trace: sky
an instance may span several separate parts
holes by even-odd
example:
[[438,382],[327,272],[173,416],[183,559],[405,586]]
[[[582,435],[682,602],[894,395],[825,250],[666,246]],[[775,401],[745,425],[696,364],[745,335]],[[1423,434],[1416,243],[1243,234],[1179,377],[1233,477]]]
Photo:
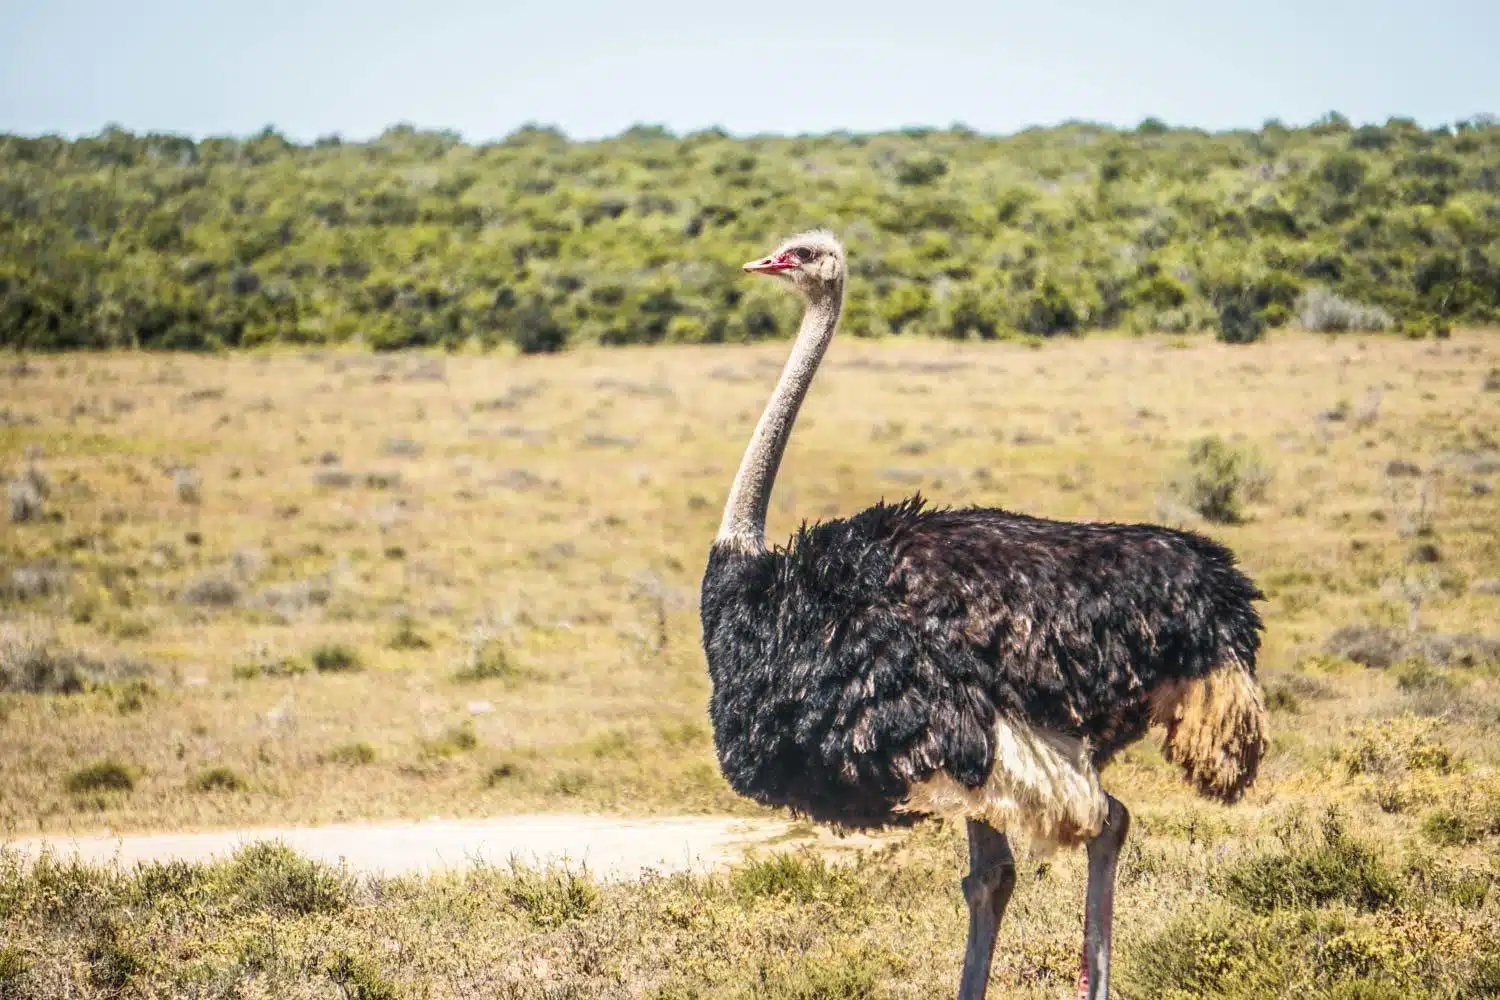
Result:
[[133,0],[0,0],[0,133],[88,135],[113,122],[134,131],[247,135],[268,125],[301,142],[331,133],[362,140],[396,123],[451,129],[476,142],[501,137],[528,121],[556,125],[577,139],[613,135],[636,123],[661,124],[679,134],[717,125],[734,134],[859,132],[960,123],[991,134],[1074,119],[1132,126],[1147,116],[1209,129],[1256,127],[1269,118],[1304,125],[1335,109],[1358,123],[1410,116],[1427,126],[1500,111],[1499,4],[1496,0],[1180,2],[1165,0],[1081,0],[1071,3],[795,0],[656,2],[649,0],[429,0],[260,0],[256,2]]

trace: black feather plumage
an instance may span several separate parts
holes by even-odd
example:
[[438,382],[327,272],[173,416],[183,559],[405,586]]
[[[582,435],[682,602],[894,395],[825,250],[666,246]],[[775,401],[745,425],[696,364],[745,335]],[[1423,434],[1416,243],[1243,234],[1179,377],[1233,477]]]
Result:
[[1233,661],[1253,672],[1262,623],[1250,602],[1262,596],[1222,546],[1197,534],[1154,526],[1057,522],[986,508],[930,509],[916,497],[801,529],[785,549],[748,554],[717,544],[710,552],[701,595],[703,640],[713,688],[710,709],[719,761],[732,788],[758,801],[852,828],[899,824],[911,818],[893,811],[912,785],[943,768],[967,787],[981,786],[993,766],[996,715],[1092,741],[1099,764],[1146,732],[1151,689],[1166,680],[1196,678]]

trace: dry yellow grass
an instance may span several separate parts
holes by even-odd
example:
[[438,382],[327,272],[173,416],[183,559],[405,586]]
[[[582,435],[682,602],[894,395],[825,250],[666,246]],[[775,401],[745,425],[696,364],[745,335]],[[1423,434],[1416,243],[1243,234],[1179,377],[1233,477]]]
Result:
[[[749,810],[722,785],[713,762],[696,614],[697,582],[728,481],[786,348],[772,346],[593,351],[543,358],[322,355],[45,357],[0,367],[0,468],[18,476],[32,461],[52,484],[43,519],[0,525],[0,602],[6,628],[50,631],[60,645],[151,663],[150,691],[0,696],[0,829],[11,831],[167,828],[552,810],[645,813]],[[1500,617],[1500,598],[1473,583],[1500,575],[1500,501],[1494,492],[1500,394],[1482,386],[1500,351],[1487,333],[1462,333],[1445,342],[1282,335],[1250,348],[1154,338],[1065,340],[1043,346],[836,342],[802,415],[773,500],[770,535],[919,489],[938,504],[994,504],[1058,518],[1195,522],[1163,493],[1192,440],[1213,432],[1255,448],[1275,478],[1243,523],[1205,529],[1234,548],[1269,596],[1263,669],[1271,687],[1302,677],[1302,712],[1277,714],[1273,751],[1244,817],[1276,800],[1344,795],[1333,757],[1354,724],[1416,704],[1391,675],[1306,658],[1335,626],[1359,622],[1406,626],[1411,593],[1422,592],[1422,626],[1453,632],[1483,631]],[[1495,764],[1493,678],[1475,671],[1446,705],[1445,739],[1481,769]],[[1133,806],[1196,810],[1152,745],[1129,753],[1106,779]],[[68,791],[68,775],[95,760],[115,760],[133,775],[133,790]],[[53,565],[68,571],[53,593],[4,591],[7,574]],[[355,651],[361,670],[314,670],[312,651],[333,643]],[[1430,536],[1410,535],[1424,481]],[[428,647],[394,641],[404,617]],[[1419,544],[1436,545],[1437,562],[1412,562]],[[277,675],[287,658],[306,672]]]

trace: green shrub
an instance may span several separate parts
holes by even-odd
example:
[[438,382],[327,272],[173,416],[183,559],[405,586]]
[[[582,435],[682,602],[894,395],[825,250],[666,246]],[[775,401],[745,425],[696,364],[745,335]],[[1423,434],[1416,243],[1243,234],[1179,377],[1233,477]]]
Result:
[[376,964],[369,959],[351,955],[346,952],[337,952],[326,961],[325,968],[327,977],[339,987],[341,996],[351,1000],[402,1000],[403,995],[391,981],[383,975]]
[[810,851],[776,853],[764,858],[751,858],[732,870],[729,883],[736,894],[747,901],[759,898],[786,898],[803,904],[818,901],[839,902],[857,891],[858,882],[849,870],[833,865]]
[[157,695],[154,686],[148,681],[142,678],[134,678],[110,686],[110,692],[113,697],[116,710],[122,714],[129,714],[140,711],[144,708],[147,701]]
[[1471,818],[1451,809],[1441,809],[1428,813],[1422,820],[1420,829],[1424,836],[1435,843],[1445,846],[1456,846],[1471,843],[1477,840],[1487,832],[1483,827],[1473,822]]
[[601,897],[598,885],[587,873],[552,867],[541,871],[517,864],[503,886],[503,894],[508,903],[522,913],[535,927],[554,928],[589,915],[597,910]]
[[1080,324],[1078,313],[1066,294],[1051,280],[1046,280],[1040,289],[1024,301],[1022,315],[1018,326],[1024,332],[1041,336],[1050,336],[1076,331]]
[[25,956],[18,946],[11,944],[0,945],[0,996],[9,995],[22,996],[22,981],[29,969]]
[[398,619],[395,629],[387,641],[387,647],[396,650],[425,650],[431,648],[431,642],[420,632],[414,619],[406,614]]
[[1400,900],[1401,886],[1394,873],[1372,849],[1349,836],[1340,820],[1331,814],[1324,818],[1319,837],[1310,843],[1287,843],[1281,850],[1252,857],[1229,867],[1221,876],[1222,889],[1229,898],[1256,912],[1324,906],[1337,901],[1365,912],[1394,906]]
[[1185,464],[1168,484],[1169,492],[1181,502],[1207,520],[1217,523],[1236,523],[1242,520],[1244,503],[1262,500],[1271,475],[1253,451],[1232,444],[1214,435],[1198,439],[1190,445]]
[[906,186],[922,186],[931,184],[948,173],[948,162],[941,157],[934,155],[913,155],[904,158],[897,164],[896,175],[897,183]]
[[1261,339],[1266,329],[1265,318],[1243,299],[1232,299],[1223,302],[1218,306],[1216,332],[1216,338],[1222,342],[1236,344],[1252,343]]
[[246,789],[247,783],[243,778],[230,768],[223,766],[216,766],[201,771],[190,780],[189,788],[195,792],[204,793],[223,791],[241,791]]
[[149,962],[127,943],[121,940],[119,929],[111,923],[97,924],[95,941],[84,949],[84,957],[88,965],[88,983],[106,995],[120,995],[132,979],[147,968]]
[[522,672],[510,658],[502,644],[497,640],[490,639],[475,644],[471,649],[467,662],[454,673],[455,679],[464,682],[478,682],[491,680],[514,681],[522,677]]
[[436,738],[425,741],[422,745],[424,755],[436,758],[449,758],[472,750],[478,747],[478,738],[470,721],[465,722],[448,728]]
[[128,792],[134,790],[135,780],[134,768],[113,759],[103,759],[73,771],[65,778],[64,787],[70,794],[82,794],[98,792]]
[[1453,773],[1461,768],[1462,762],[1445,744],[1434,738],[1438,725],[1436,720],[1418,718],[1409,714],[1397,718],[1363,724],[1351,731],[1349,742],[1339,751],[1338,758],[1351,778],[1360,775],[1394,775],[1408,770],[1431,771],[1441,774]]
[[353,878],[341,869],[333,869],[297,854],[284,844],[274,841],[262,841],[244,846],[225,864],[213,869],[215,893],[245,913],[266,913],[276,916],[294,916],[338,913],[347,908],[353,900],[355,885]]
[[362,669],[362,664],[358,652],[348,645],[337,643],[323,644],[313,649],[310,656],[313,666],[319,673],[342,672],[354,672]]
[[329,751],[329,759],[333,762],[350,766],[360,766],[372,763],[377,759],[376,749],[366,741],[355,741],[338,746]]
[[62,646],[51,637],[6,627],[0,634],[0,691],[34,694],[77,694],[105,684],[149,676],[153,671],[149,664],[129,658],[103,659],[82,651]]

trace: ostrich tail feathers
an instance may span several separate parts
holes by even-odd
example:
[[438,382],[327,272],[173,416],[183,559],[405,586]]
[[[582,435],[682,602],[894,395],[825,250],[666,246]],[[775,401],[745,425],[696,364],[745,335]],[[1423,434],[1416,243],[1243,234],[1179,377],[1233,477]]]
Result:
[[1237,802],[1253,783],[1269,739],[1268,718],[1261,689],[1249,672],[1234,662],[1198,678],[1166,681],[1152,693],[1151,721],[1167,729],[1162,751],[1167,759],[1182,768],[1183,776],[1201,795],[1227,803]]

